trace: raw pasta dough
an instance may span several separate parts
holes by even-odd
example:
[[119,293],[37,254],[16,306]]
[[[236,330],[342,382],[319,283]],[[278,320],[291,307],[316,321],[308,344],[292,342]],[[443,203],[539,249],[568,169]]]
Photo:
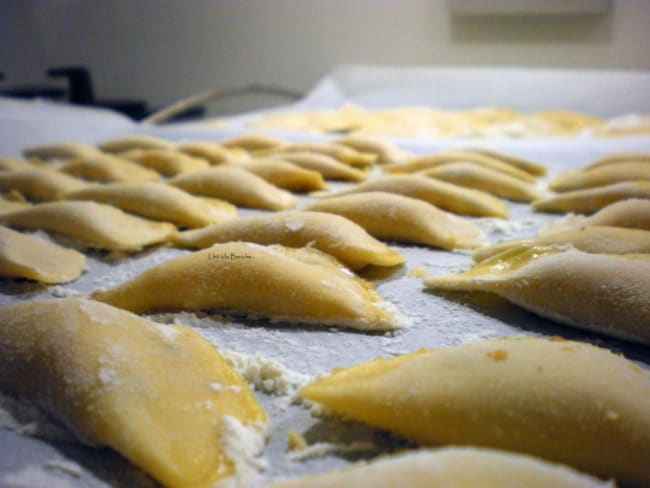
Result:
[[210,203],[204,199],[189,194],[177,188],[159,183],[112,183],[114,184],[92,185],[82,190],[65,194],[64,198],[70,200],[90,200],[115,206],[125,211],[155,220],[166,221],[182,227],[201,227],[225,221],[236,217],[237,209],[231,204],[214,200]]
[[650,199],[650,181],[635,181],[631,182],[624,182],[593,188],[572,191],[552,196],[539,200],[533,202],[533,207],[536,211],[547,212],[572,212],[586,214],[593,213],[610,204],[619,201],[634,198]]
[[626,255],[591,254],[572,249],[566,250],[560,247],[535,247],[521,246],[507,250],[483,261],[465,274],[444,276],[432,276],[425,279],[424,284],[429,289],[445,289],[469,291],[491,291],[533,312],[561,323],[650,345],[650,254]]
[[270,488],[355,488],[362,487],[385,488],[452,488],[456,487],[491,488],[614,488],[613,483],[605,482],[573,470],[565,466],[552,464],[530,456],[493,450],[467,447],[453,447],[437,450],[420,450],[394,456],[388,456],[369,463],[360,463],[344,470],[337,470],[318,475],[275,483]]
[[132,135],[103,142],[97,146],[103,151],[111,153],[119,153],[134,150],[173,150],[176,144],[152,136],[144,135]]
[[169,181],[170,184],[193,194],[227,200],[235,205],[268,210],[281,210],[293,207],[297,204],[297,198],[290,193],[280,189],[244,169],[229,165],[222,166],[194,172],[178,176]]
[[499,199],[485,192],[466,188],[446,182],[440,181],[421,175],[391,175],[381,177],[375,180],[364,182],[351,189],[339,193],[334,196],[378,191],[398,194],[422,200],[448,211],[459,214],[476,216],[507,217],[508,213],[507,206]]
[[41,229],[68,237],[87,247],[126,251],[137,251],[146,246],[166,242],[177,229],[172,224],[154,222],[126,214],[117,208],[108,205],[84,201],[61,201],[36,205],[6,214],[0,215],[0,223],[13,227],[36,230]]
[[397,327],[397,319],[388,310],[388,306],[368,283],[355,276],[330,256],[308,248],[295,250],[279,247],[266,247],[250,243],[221,244],[163,263],[116,287],[94,293],[93,297],[106,303],[135,312],[214,309],[224,309],[280,321],[328,325],[368,330],[385,330]]
[[[360,152],[344,145],[333,143],[306,143],[295,143],[280,149],[283,153],[288,153],[297,152],[302,153],[306,152],[322,154],[333,158],[341,162],[351,166],[362,167],[370,166],[376,162],[377,156],[374,154]],[[275,148],[274,150],[259,152],[260,156],[268,155],[279,152]]]
[[281,153],[273,154],[270,158],[289,162],[303,168],[319,172],[323,178],[330,180],[336,180],[356,182],[360,182],[367,178],[368,174],[367,172],[351,167],[329,156],[323,154],[306,152],[293,152],[291,153]]
[[542,233],[562,228],[577,227],[584,225],[593,225],[610,226],[644,230],[650,231],[650,200],[646,199],[629,199],[613,203],[603,208],[591,216],[587,218],[583,216],[571,215],[564,220],[553,224],[542,231]]
[[48,302],[29,302],[0,308],[0,385],[2,389],[36,404],[71,430],[84,441],[93,445],[111,447],[163,484],[170,487],[207,486],[234,475],[234,462],[224,448],[223,427],[228,418],[253,428],[256,423],[261,428],[266,422],[266,415],[247,386],[213,347],[198,334],[185,326],[157,324],[103,304],[82,299],[70,299]]
[[185,142],[178,145],[176,149],[190,156],[206,160],[213,165],[219,165],[225,163],[235,163],[249,159],[248,155],[245,151],[234,148],[228,149],[215,143],[201,142]]
[[346,146],[363,153],[375,154],[377,158],[377,163],[382,164],[393,164],[402,162],[411,157],[412,154],[387,141],[382,139],[359,135],[348,135],[334,140],[335,143]]
[[130,182],[134,183],[139,182],[156,181],[161,179],[160,174],[130,161],[111,155],[106,154],[91,158],[73,160],[61,166],[59,171],[88,180],[102,182]]
[[261,151],[271,149],[278,149],[290,145],[290,143],[284,139],[282,139],[266,135],[258,134],[246,134],[248,135],[239,136],[226,139],[219,141],[220,145],[226,148],[239,148],[250,152]]
[[327,187],[321,174],[315,171],[306,169],[285,161],[269,159],[258,159],[240,163],[239,166],[260,177],[272,184],[278,187],[293,191],[313,191],[325,189]]
[[66,283],[75,279],[86,269],[86,259],[84,255],[76,251],[42,241],[35,238],[29,237],[0,225],[0,278],[24,278],[48,284]]
[[123,153],[119,153],[119,157],[129,160],[135,163],[153,170],[165,176],[175,176],[177,174],[206,169],[210,166],[208,162],[202,159],[192,157],[183,153],[171,150],[149,149],[150,150],[135,149]]
[[552,182],[548,187],[552,190],[561,192],[602,186],[625,181],[650,180],[650,161],[645,162],[623,162],[601,166],[589,169],[585,169],[570,171],[561,175]]
[[88,183],[50,168],[32,168],[20,170],[0,172],[0,190],[7,191],[18,191],[30,200],[53,200],[58,198],[64,193],[81,189],[85,187]]
[[646,486],[650,478],[650,416],[650,375],[631,362],[606,350],[583,343],[552,339],[522,338],[483,341],[456,347],[414,353],[387,359],[379,359],[341,370],[304,388],[301,397],[323,404],[333,413],[389,430],[423,444],[449,444],[482,446],[524,452],[635,486]]
[[48,160],[53,159],[62,160],[82,158],[90,158],[95,157],[101,154],[99,150],[93,146],[88,144],[75,142],[61,142],[59,143],[41,146],[30,147],[23,150],[24,155],[29,158],[34,158],[44,160]]
[[174,240],[180,245],[197,248],[205,248],[217,243],[224,243],[234,241],[246,241],[265,245],[272,244],[279,244],[290,247],[300,247],[309,246],[331,255],[352,269],[359,269],[368,265],[391,266],[402,264],[406,261],[398,252],[392,250],[366,233],[364,229],[347,219],[336,215],[314,212],[294,212],[261,216],[245,217],[202,229],[181,233]]
[[328,212],[341,215],[355,222],[376,238],[422,244],[445,249],[463,249],[479,247],[486,242],[485,236],[477,226],[469,221],[443,211],[425,201],[385,192],[368,192],[323,199],[309,206],[308,210],[320,212]]
[[485,148],[477,148],[472,147],[461,149],[461,152],[466,152],[475,153],[490,157],[504,162],[535,176],[544,176],[547,172],[547,168],[543,165],[518,157],[508,153],[505,153]]

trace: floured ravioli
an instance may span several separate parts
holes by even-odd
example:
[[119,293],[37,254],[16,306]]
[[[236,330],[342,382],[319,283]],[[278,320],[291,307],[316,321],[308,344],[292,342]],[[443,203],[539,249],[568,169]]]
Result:
[[455,347],[418,352],[386,359],[378,359],[349,368],[335,370],[331,376],[318,380],[301,391],[301,397],[325,405],[330,412],[391,431],[422,444],[444,444],[481,446],[527,453],[633,486],[645,486],[650,478],[650,416],[650,374],[631,362],[606,350],[583,343],[552,339],[522,338],[482,341]]
[[277,482],[270,488],[353,488],[362,487],[385,488],[440,488],[451,487],[510,488],[614,488],[613,482],[605,482],[578,472],[566,466],[554,464],[529,456],[482,448],[462,447],[450,447],[436,450],[419,450],[392,456],[386,456],[369,463],[360,463],[348,468],[297,479]]
[[187,141],[179,144],[175,149],[179,151],[193,157],[206,160],[213,165],[219,165],[225,163],[234,163],[244,161],[250,158],[246,151],[235,148],[225,148],[216,143],[193,141]]
[[126,159],[142,166],[153,170],[165,176],[174,176],[178,174],[183,173],[206,169],[210,166],[206,160],[192,157],[183,153],[171,150],[151,149],[145,150],[139,149],[135,149],[123,153],[119,153],[119,157]]
[[[280,152],[289,153],[295,152],[302,153],[306,152],[322,154],[333,158],[348,165],[358,167],[367,167],[373,165],[376,161],[378,157],[374,154],[361,152],[341,144],[331,143],[316,143],[307,142],[303,143],[294,143],[287,147],[280,148]],[[258,156],[266,156],[271,154],[278,153],[277,149],[266,151],[259,151]]]
[[501,172],[469,162],[455,162],[441,165],[421,172],[420,174],[440,180],[466,187],[484,191],[502,197],[517,201],[530,202],[543,196],[542,192],[533,184]]
[[565,324],[650,345],[650,254],[621,255],[595,254],[559,247],[539,247],[519,246],[505,251],[485,260],[467,272],[459,275],[431,276],[424,280],[425,288],[432,289],[493,292],[520,306],[537,314]]
[[572,228],[587,225],[609,226],[643,230],[650,231],[650,199],[634,199],[634,198],[616,202],[606,206],[591,216],[589,217],[574,215],[569,216],[565,219],[549,226],[541,232],[543,233],[550,232],[564,228]]
[[68,299],[46,302],[28,302],[0,308],[0,389],[34,403],[73,432],[84,442],[95,446],[112,448],[167,487],[212,486],[218,481],[240,475],[235,471],[238,461],[229,447],[233,442],[230,425],[259,438],[260,448],[263,443],[266,415],[240,376],[230,368],[217,350],[197,333],[185,326],[156,324],[107,305],[82,299]]
[[271,136],[260,134],[247,134],[242,136],[237,136],[221,140],[217,143],[226,148],[239,148],[249,152],[262,151],[272,149],[279,149],[291,145],[287,140]]
[[617,164],[600,166],[593,168],[576,170],[567,172],[561,175],[548,185],[551,190],[560,192],[597,187],[626,181],[650,180],[650,161],[645,162],[621,162]]
[[195,195],[204,196],[226,200],[238,206],[269,210],[281,210],[294,207],[297,203],[297,198],[289,192],[280,189],[261,178],[241,168],[231,165],[222,166],[180,175],[170,180],[170,184]]
[[33,238],[7,228],[0,226],[0,278],[23,278],[49,284],[65,283],[76,279],[86,268],[86,257],[79,252]]
[[147,135],[133,135],[105,141],[97,146],[103,151],[111,153],[120,153],[132,150],[170,150],[176,147],[174,143],[151,136]]
[[345,136],[334,140],[334,143],[346,146],[363,153],[367,153],[376,155],[378,164],[393,164],[402,162],[412,157],[412,154],[404,150],[384,139],[354,134]]
[[0,223],[13,227],[34,230],[43,230],[68,237],[87,247],[112,250],[135,251],[147,246],[165,242],[177,231],[173,224],[154,222],[126,214],[113,206],[86,201],[60,201],[35,205],[28,208],[0,215]]
[[462,148],[460,152],[468,152],[475,153],[490,157],[504,162],[535,176],[542,176],[547,173],[547,169],[544,165],[530,161],[514,155],[486,148],[471,147],[469,148]]
[[445,249],[463,249],[479,247],[486,242],[485,236],[477,226],[469,221],[443,211],[424,201],[396,194],[381,192],[370,192],[357,194],[339,196],[320,200],[306,208],[312,211],[333,213],[347,218],[358,224],[376,238],[422,244]]
[[650,153],[625,152],[623,153],[614,153],[599,159],[588,165],[587,168],[589,169],[612,164],[617,164],[623,162],[650,162]]
[[85,187],[88,183],[50,168],[38,168],[34,168],[11,171],[6,171],[0,172],[0,190],[5,191],[16,191],[31,200],[40,201],[45,201],[57,199],[64,193],[78,190]]
[[21,158],[7,157],[0,157],[0,171],[13,170],[18,170],[29,169],[33,168],[33,164]]
[[262,178],[275,186],[291,191],[302,192],[316,191],[325,189],[327,186],[321,174],[316,171],[305,169],[299,166],[285,161],[269,159],[256,159],[240,163],[237,165]]
[[554,195],[543,199],[534,201],[532,204],[534,210],[544,212],[572,212],[586,214],[593,213],[610,204],[621,200],[625,200],[633,198],[650,199],[650,181],[634,181],[630,182],[623,182],[592,188],[571,191],[564,193]]
[[100,182],[128,182],[135,183],[140,182],[157,181],[161,179],[160,174],[156,172],[141,166],[128,160],[107,154],[104,154],[96,157],[81,159],[76,159],[64,164],[60,167],[60,171],[83,179]]
[[93,293],[93,297],[100,301],[135,312],[216,309],[223,309],[279,321],[327,325],[368,330],[387,330],[397,327],[397,318],[389,311],[389,307],[375,291],[372,285],[357,277],[333,258],[316,250],[307,248],[295,250],[279,247],[267,247],[249,243],[229,243],[215,245],[207,249],[165,262],[116,287]]
[[368,176],[368,172],[354,168],[331,157],[323,154],[306,152],[293,152],[289,153],[277,153],[270,156],[270,158],[277,159],[291,163],[306,169],[316,171],[320,173],[325,180],[335,180],[357,182],[365,180]]
[[96,147],[88,144],[76,142],[61,142],[58,143],[40,146],[28,147],[23,150],[23,154],[28,158],[34,158],[44,160],[64,160],[82,158],[91,158],[102,154]]
[[349,190],[337,193],[335,196],[379,191],[397,194],[422,200],[448,211],[463,215],[499,217],[507,217],[508,211],[506,204],[499,199],[483,191],[466,188],[453,184],[429,178],[423,175],[390,175],[381,177],[375,180],[364,182]]
[[202,229],[180,233],[174,239],[176,243],[186,247],[206,248],[218,243],[224,243],[236,241],[252,242],[263,245],[278,244],[289,247],[312,247],[332,256],[351,269],[359,269],[368,265],[385,266],[393,266],[405,263],[405,258],[372,237],[361,227],[346,218],[331,214],[315,212],[292,212],[262,216],[244,217]]

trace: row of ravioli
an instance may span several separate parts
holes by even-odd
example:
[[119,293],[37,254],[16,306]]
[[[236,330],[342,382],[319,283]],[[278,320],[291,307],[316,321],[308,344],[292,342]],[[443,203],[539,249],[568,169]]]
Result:
[[[531,487],[646,487],[650,481],[650,373],[621,356],[587,343],[529,337],[491,340],[374,360],[334,372],[307,385],[298,393],[304,402],[314,402],[327,408],[328,415],[361,422],[402,437],[420,448],[330,473],[271,483],[273,487],[440,486]],[[35,404],[67,428],[83,443],[114,449],[166,487],[262,486],[258,473],[267,437],[269,418],[246,383],[218,350],[188,326],[153,323],[129,312],[96,301],[74,298],[43,302],[32,301],[0,308],[0,384],[2,390]]]

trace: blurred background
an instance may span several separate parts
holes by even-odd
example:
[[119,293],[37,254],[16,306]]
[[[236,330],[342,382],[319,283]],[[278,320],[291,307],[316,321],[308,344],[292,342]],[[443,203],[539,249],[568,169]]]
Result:
[[[69,96],[69,80],[77,76],[77,97],[106,104],[112,103],[148,112],[195,93],[211,89],[241,88],[254,84],[284,89],[288,92],[229,96],[210,106],[210,115],[233,113],[284,103],[291,95],[305,93],[322,77],[338,65],[354,63],[397,65],[562,67],[609,69],[650,69],[650,1],[617,0],[537,1],[543,7],[499,12],[499,0],[480,0],[481,7],[472,8],[472,1],[409,0],[0,0],[0,71],[5,77],[0,83],[0,92],[26,94],[46,91],[52,98]],[[87,79],[79,79],[79,73],[53,68],[85,68]],[[93,92],[83,94],[83,89],[89,82]],[[491,3],[497,6],[492,12],[484,6]]]

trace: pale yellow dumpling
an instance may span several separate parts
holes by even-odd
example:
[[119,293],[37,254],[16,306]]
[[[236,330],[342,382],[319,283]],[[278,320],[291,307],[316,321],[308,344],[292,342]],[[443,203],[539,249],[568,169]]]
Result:
[[29,237],[0,225],[0,278],[23,278],[49,284],[64,283],[76,279],[86,268],[86,259],[84,255],[76,251]]
[[597,160],[587,166],[588,169],[614,164],[615,165],[622,162],[650,162],[650,153],[630,152],[625,152],[623,153],[614,153]]
[[235,470],[236,459],[230,459],[228,425],[235,424],[262,438],[266,414],[239,375],[231,369],[213,346],[187,326],[162,325],[147,321],[132,314],[100,303],[81,299],[68,299],[48,302],[28,302],[0,308],[0,386],[4,391],[33,402],[88,444],[112,448],[164,485],[170,487],[211,486],[218,481],[238,474]]
[[271,136],[260,134],[247,134],[242,136],[236,136],[219,141],[220,145],[227,148],[239,148],[250,152],[261,151],[271,149],[277,149],[291,145],[287,140]]
[[269,318],[275,321],[336,326],[368,330],[387,330],[398,326],[397,319],[389,310],[388,306],[367,282],[356,277],[333,258],[313,249],[305,248],[297,250],[279,247],[267,247],[249,243],[229,243],[215,245],[207,249],[165,262],[122,284],[108,290],[95,292],[92,297],[100,301],[135,312],[216,309],[224,309],[245,315]]
[[315,212],[293,212],[262,216],[244,217],[202,229],[181,233],[173,239],[179,245],[196,248],[206,248],[215,244],[236,241],[253,242],[264,245],[279,244],[289,247],[313,247],[334,257],[351,269],[359,269],[368,265],[385,266],[393,266],[405,263],[405,258],[372,237],[361,227],[346,218],[331,214]]
[[285,161],[269,159],[256,159],[247,161],[238,164],[238,166],[262,178],[275,186],[292,191],[300,192],[321,190],[327,188],[327,186],[321,174],[316,171],[305,169],[299,166]]
[[378,359],[349,368],[336,370],[331,376],[318,380],[301,391],[301,397],[325,405],[330,412],[394,432],[422,444],[434,445],[445,444],[482,446],[527,453],[634,486],[645,486],[650,478],[650,415],[650,374],[624,358],[585,343],[530,338],[481,341],[461,346],[414,353],[387,359]]
[[456,162],[437,166],[418,173],[429,177],[466,187],[481,190],[502,197],[517,201],[528,202],[541,198],[544,194],[532,183],[526,182],[507,174],[469,162]]
[[265,151],[259,151],[258,156],[265,156],[279,152],[288,153],[297,152],[302,153],[306,152],[322,154],[333,158],[348,165],[358,167],[365,167],[370,166],[376,162],[377,158],[376,154],[361,152],[341,144],[331,143],[317,143],[306,142],[302,143],[294,143],[287,147]]
[[36,205],[9,213],[0,215],[0,223],[13,227],[34,230],[44,230],[68,237],[87,247],[113,250],[136,251],[150,245],[166,242],[176,231],[175,225],[167,223],[154,222],[126,214],[113,206],[86,201],[60,201]]
[[196,197],[177,188],[160,183],[113,183],[100,185],[91,185],[82,190],[65,194],[63,198],[69,200],[88,200],[115,206],[125,211],[150,219],[169,222],[182,227],[201,227],[225,221],[236,217],[237,211],[236,207],[224,201],[220,202],[216,200],[209,202],[204,199]]
[[590,169],[582,169],[568,172],[561,175],[549,184],[549,189],[560,192],[596,187],[627,181],[650,180],[650,161],[646,162],[623,162],[595,167]]
[[118,156],[140,165],[151,169],[165,176],[174,176],[178,174],[205,169],[207,169],[210,165],[206,160],[192,157],[183,153],[174,150],[154,149],[143,150],[141,149],[135,149],[123,153],[119,153]]
[[602,225],[629,228],[650,231],[650,199],[628,199],[611,204],[603,208],[585,220],[585,224],[590,225]]
[[73,176],[88,180],[100,182],[130,182],[135,183],[140,182],[157,181],[161,179],[160,174],[156,172],[141,166],[128,160],[107,154],[103,154],[96,157],[81,159],[76,159],[62,165],[59,169],[63,172]]
[[0,172],[0,190],[5,191],[17,191],[29,199],[37,201],[45,201],[57,199],[64,193],[81,189],[85,187],[88,183],[50,168],[39,168],[34,168]]
[[499,160],[533,175],[536,176],[542,176],[547,173],[547,169],[544,165],[527,160],[509,153],[502,152],[491,149],[474,147],[462,148],[461,151],[475,153],[487,156]]
[[532,203],[534,210],[544,212],[572,212],[585,214],[589,214],[595,212],[608,205],[615,202],[635,198],[650,199],[650,181],[634,181],[630,182],[623,182],[592,188],[571,191],[555,195],[536,201]]
[[452,488],[456,487],[481,488],[611,488],[615,485],[575,471],[568,467],[547,462],[531,456],[482,448],[464,447],[452,447],[433,450],[420,450],[380,458],[369,463],[360,463],[345,469],[332,471],[317,475],[274,483],[270,488],[355,488],[362,487],[385,488]]
[[23,150],[23,154],[29,158],[34,158],[44,160],[48,160],[52,159],[63,160],[82,158],[90,158],[95,157],[101,154],[99,150],[93,146],[88,144],[76,142],[61,142],[58,143],[40,146],[29,147]]
[[240,150],[236,148],[225,148],[216,143],[193,141],[187,141],[179,144],[175,149],[192,157],[204,159],[213,165],[219,165],[225,163],[234,163],[247,160],[249,157],[246,151]]
[[170,150],[176,147],[174,143],[162,139],[147,135],[132,135],[105,141],[97,146],[103,151],[111,153],[119,153],[134,150]]
[[32,164],[24,159],[11,157],[0,157],[0,171],[29,169],[34,168]]
[[594,225],[585,225],[576,227],[544,232],[539,237],[502,243],[480,249],[473,254],[474,261],[480,262],[503,251],[520,246],[542,246],[570,244],[579,250],[590,253],[605,254],[650,254],[650,232],[643,230]]
[[30,203],[25,201],[24,198],[12,198],[13,195],[22,195],[19,193],[9,193],[10,197],[8,197],[5,195],[0,195],[0,214],[10,213],[14,211],[26,208],[32,205]]
[[477,226],[469,221],[443,211],[424,201],[396,194],[381,192],[366,192],[323,199],[309,206],[308,210],[338,214],[353,221],[377,238],[421,244],[448,249],[462,249],[473,248],[483,245],[486,241],[485,236]]
[[297,204],[297,198],[290,193],[280,189],[261,178],[245,170],[234,165],[222,165],[222,166],[180,175],[170,180],[170,184],[195,195],[222,199],[239,206],[269,210],[281,210],[291,208]]
[[412,154],[402,149],[385,139],[367,136],[352,134],[334,140],[335,143],[346,146],[363,153],[375,154],[377,158],[377,163],[382,164],[393,164],[402,162],[413,156]]
[[336,180],[358,182],[365,180],[368,176],[368,172],[354,168],[331,157],[326,155],[313,152],[299,152],[283,153],[284,152],[270,155],[270,158],[289,162],[305,169],[316,171],[320,173],[325,180]]
[[575,249],[555,246],[543,247],[531,247],[525,245],[506,250],[487,259],[464,274],[426,277],[423,284],[430,290],[490,291],[528,310],[561,323],[650,345],[650,254],[619,255],[586,253]]
[[507,217],[508,211],[506,204],[499,199],[483,191],[466,188],[453,184],[437,180],[421,175],[390,175],[362,183],[349,190],[338,193],[334,196],[378,191],[398,194],[422,200],[448,211],[463,215],[498,217]]

